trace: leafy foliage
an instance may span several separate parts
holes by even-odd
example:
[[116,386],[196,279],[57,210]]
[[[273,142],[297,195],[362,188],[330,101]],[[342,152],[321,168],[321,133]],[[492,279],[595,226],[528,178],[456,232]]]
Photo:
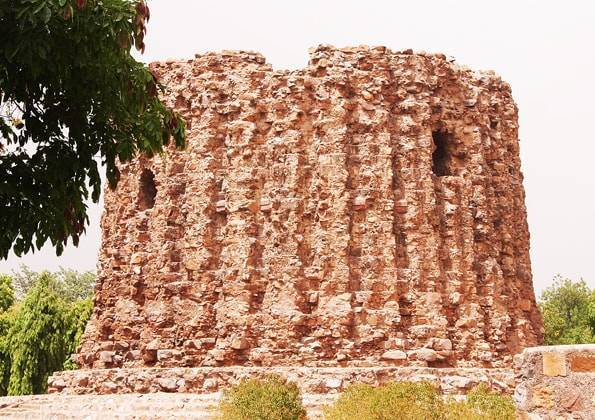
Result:
[[[0,314],[0,395],[16,395],[46,392],[48,375],[57,370],[76,368],[69,358],[76,348],[92,311],[92,303],[90,298],[70,301],[71,295],[64,299],[57,293],[61,290],[59,277],[46,271],[32,276],[31,287],[22,301],[18,301],[9,308]],[[0,293],[2,284],[7,283],[7,289],[12,291],[11,276],[0,276]],[[83,277],[75,272],[67,271],[73,279]]]
[[348,387],[334,405],[325,409],[325,419],[330,420],[349,420],[353,419],[380,420],[424,420],[428,419],[445,420],[513,420],[515,416],[515,408],[511,397],[491,392],[487,387],[480,385],[469,392],[466,401],[443,400],[438,390],[433,384],[426,382],[411,382],[405,381],[392,383],[379,387],[362,384],[355,384]]
[[14,304],[15,299],[15,295],[14,290],[10,276],[0,274],[0,313],[5,311]]
[[[67,302],[74,302],[92,297],[94,287],[96,279],[96,274],[90,271],[80,272],[70,269],[65,269],[61,267],[57,272],[49,273],[49,287],[59,296]],[[22,298],[35,286],[43,274],[48,274],[47,272],[38,273],[32,270],[23,264],[19,271],[13,272],[12,278],[12,282],[16,291],[17,298]]]
[[442,420],[512,420],[517,418],[515,405],[513,399],[509,396],[502,395],[492,391],[484,384],[480,384],[468,392],[464,401],[456,401],[452,399],[448,399],[443,403],[443,407],[439,418]]
[[305,419],[306,414],[301,401],[299,390],[295,384],[287,382],[282,377],[271,375],[261,379],[252,379],[246,380],[233,387],[225,393],[219,407],[222,420],[298,420]]
[[33,0],[0,0],[0,227],[0,257],[6,258],[11,249],[18,255],[37,249],[49,240],[60,254],[70,238],[76,246],[88,222],[86,200],[99,201],[101,181],[97,161],[105,165],[110,186],[115,187],[119,177],[116,161],[127,162],[138,153],[159,154],[172,136],[179,147],[184,146],[184,122],[180,117],[165,107],[157,95],[163,88],[145,65],[135,60],[130,53],[132,46],[144,52],[144,37],[150,9],[140,0],[75,0]]
[[[74,354],[83,333],[86,325],[91,316],[93,308],[93,304],[91,298],[87,298],[73,303],[66,314],[66,332],[65,336],[67,345],[66,351],[66,355]],[[69,358],[67,358],[64,363],[63,369],[68,370],[77,369],[76,364]]]
[[14,319],[14,313],[18,310],[15,306],[0,314],[0,396],[4,396],[7,395],[10,376],[11,363],[10,348],[10,339],[9,332]]
[[544,342],[549,345],[562,344],[595,343],[595,290],[590,290],[583,280],[575,282],[569,279],[565,279],[560,276],[556,276],[554,284],[543,292],[539,304],[543,316],[545,329]]
[[45,273],[24,300],[18,313],[9,331],[11,360],[11,374],[8,389],[9,394],[14,395],[41,393],[46,390],[48,377],[50,373],[61,368],[67,345],[65,339],[66,325],[64,304],[49,287],[50,277]]
[[395,382],[379,387],[375,387],[365,384],[354,384],[349,386],[333,406],[329,407],[325,410],[325,418],[331,420],[344,420],[356,418],[375,420],[394,419],[439,419],[441,402],[441,397],[433,384],[426,382]]

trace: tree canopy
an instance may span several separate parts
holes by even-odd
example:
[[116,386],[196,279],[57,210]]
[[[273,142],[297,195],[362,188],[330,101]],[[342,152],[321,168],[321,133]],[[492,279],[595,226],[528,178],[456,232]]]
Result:
[[562,344],[595,343],[595,290],[590,290],[586,283],[582,280],[575,282],[557,275],[552,285],[543,292],[539,304],[543,316],[545,330],[544,343],[548,345]]
[[[88,320],[92,312],[92,302],[89,296],[93,282],[89,282],[87,278],[95,276],[89,272],[81,274],[71,270],[62,270],[56,274],[45,271],[38,273],[26,269],[26,274],[14,273],[30,280],[23,296],[15,296],[13,289],[13,276],[0,275],[0,303],[10,303],[8,307],[0,306],[0,396],[42,393],[47,390],[47,379],[54,371],[77,368],[69,356],[75,352]],[[68,281],[64,281],[64,273],[68,273]]]
[[153,154],[161,152],[173,136],[178,147],[184,146],[184,123],[180,116],[167,108],[157,95],[163,88],[146,65],[135,60],[131,54],[132,47],[144,52],[145,23],[149,20],[149,9],[143,1],[119,0],[0,0],[0,227],[0,258],[6,258],[11,248],[17,256],[40,247],[49,240],[59,255],[70,238],[76,246],[88,222],[86,200],[98,201],[101,187],[99,164],[105,165],[108,183],[114,188],[119,178],[117,163],[128,161],[139,153]]
[[[96,277],[95,273],[89,271],[81,272],[71,269],[67,269],[60,267],[58,271],[51,273],[52,280],[48,285],[49,288],[64,300],[71,303],[80,300],[91,298],[93,293]],[[3,276],[9,279],[17,299],[22,299],[40,280],[44,272],[40,273],[30,269],[30,268],[22,264],[19,270],[13,272],[11,276]],[[2,287],[0,282],[0,288]]]

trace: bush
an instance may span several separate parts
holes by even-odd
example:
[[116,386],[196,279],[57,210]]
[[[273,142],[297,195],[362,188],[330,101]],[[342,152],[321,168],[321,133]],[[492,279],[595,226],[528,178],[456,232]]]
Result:
[[493,420],[502,420],[515,419],[515,404],[510,396],[500,394],[492,391],[484,384],[480,384],[472,389],[467,395],[466,404],[481,415],[477,418]]
[[252,379],[246,380],[232,387],[224,393],[219,409],[221,413],[220,420],[299,420],[307,418],[301,400],[299,390],[295,384],[288,382],[276,375],[270,375],[262,379]]
[[326,419],[331,420],[364,419],[371,420],[406,419],[440,419],[442,400],[437,388],[429,382],[397,382],[378,387],[362,384],[350,385],[333,406],[326,408],[324,412]]
[[445,420],[515,420],[515,408],[511,397],[492,392],[484,385],[477,386],[468,393],[466,401],[443,400],[438,390],[433,384],[426,382],[397,382],[378,387],[360,384],[355,384],[348,387],[333,406],[327,407],[324,411],[326,420],[346,420],[350,419],[383,420],[424,420],[428,419]]
[[471,390],[467,395],[466,401],[459,401],[447,400],[444,404],[442,420],[514,420],[516,417],[516,411],[514,403],[511,397],[490,391],[490,389],[482,383]]

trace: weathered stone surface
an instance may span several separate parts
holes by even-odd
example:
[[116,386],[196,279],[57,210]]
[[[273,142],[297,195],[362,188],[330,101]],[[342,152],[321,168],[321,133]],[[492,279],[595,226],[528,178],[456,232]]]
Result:
[[579,353],[581,352],[573,354],[570,358],[570,369],[574,372],[586,372],[595,373],[595,352],[589,353]]
[[415,54],[368,47],[340,49],[324,46],[312,50],[309,66],[301,71],[274,71],[259,54],[244,52],[207,53],[192,60],[151,64],[152,71],[169,89],[165,100],[186,118],[189,147],[120,166],[121,179],[116,191],[106,190],[100,270],[94,312],[77,355],[77,362],[86,368],[260,365],[370,366],[395,363],[381,356],[398,340],[405,340],[413,364],[436,366],[510,366],[513,353],[541,341],[542,327],[532,288],[529,246],[519,155],[517,112],[508,84],[491,72],[473,72],[439,55]]
[[[225,367],[173,368],[121,368],[65,371],[54,374],[49,381],[49,392],[67,394],[102,394],[102,385],[109,382],[118,393],[148,392],[178,392],[209,393],[216,389],[224,389],[244,378],[253,377],[261,377],[272,373],[280,375],[296,383],[303,394],[330,393],[342,392],[351,383],[363,383],[377,386],[391,381],[414,380],[428,380],[434,382],[445,394],[458,395],[464,394],[474,385],[483,383],[496,390],[503,392],[512,392],[514,385],[514,373],[509,369],[401,367],[342,368],[302,367],[252,367],[231,366]],[[85,378],[86,382],[82,383],[81,378]]]
[[389,350],[382,354],[381,359],[386,360],[403,360],[407,359],[407,355],[405,352],[398,350]]
[[[15,420],[50,419],[110,420],[115,419],[182,419],[203,420],[212,419],[221,395],[220,393],[200,394],[153,394],[102,395],[34,395],[0,398],[0,418]],[[311,403],[312,397],[304,401],[309,412],[315,415],[319,412],[318,406]]]
[[521,418],[549,419],[566,418],[589,419],[594,418],[595,410],[594,398],[595,394],[595,372],[581,369],[590,358],[595,358],[595,345],[568,345],[530,348],[526,349],[520,354],[515,357],[515,370],[518,384],[515,390],[514,396]]
[[547,376],[567,376],[566,359],[566,354],[552,351],[550,352],[544,352],[542,358],[543,374]]

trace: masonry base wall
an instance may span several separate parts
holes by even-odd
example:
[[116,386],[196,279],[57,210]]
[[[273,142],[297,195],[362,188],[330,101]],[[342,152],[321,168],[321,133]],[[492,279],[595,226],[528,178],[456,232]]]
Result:
[[555,418],[595,419],[595,344],[584,345],[554,346],[528,348],[515,357],[515,370],[518,383],[514,396],[521,418],[534,420]]
[[387,382],[410,380],[418,381],[425,380],[436,383],[445,394],[462,395],[478,383],[485,383],[494,389],[511,393],[514,387],[514,373],[507,369],[386,367],[348,368],[278,367],[274,368],[246,367],[234,367],[192,368],[96,369],[58,372],[49,379],[49,393],[84,394],[144,393],[164,392],[209,393],[224,389],[246,378],[263,376],[271,373],[278,374],[296,383],[303,394],[340,393],[351,383],[365,383],[373,385],[380,385]]

